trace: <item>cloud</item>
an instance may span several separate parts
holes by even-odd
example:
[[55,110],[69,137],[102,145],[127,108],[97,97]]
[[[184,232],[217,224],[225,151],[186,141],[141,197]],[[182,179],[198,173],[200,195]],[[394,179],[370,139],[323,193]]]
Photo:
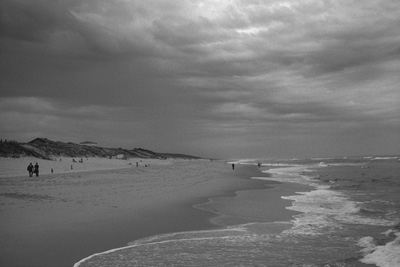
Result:
[[[329,132],[348,138],[350,134],[379,127],[393,140],[392,132],[400,127],[395,114],[399,113],[398,75],[400,68],[400,31],[398,26],[400,14],[398,1],[330,1],[310,0],[298,2],[288,1],[183,1],[151,0],[147,1],[115,0],[57,0],[51,1],[3,0],[1,11],[1,73],[1,97],[14,103],[21,115],[26,110],[34,111],[38,119],[50,115],[70,121],[66,125],[80,124],[80,129],[89,128],[112,132],[128,132],[117,136],[129,143],[129,138],[161,146],[198,147],[208,139],[210,151],[217,142],[223,146],[240,140],[254,148],[261,141],[281,140],[282,136],[296,140],[307,140],[308,135],[321,142]],[[6,105],[2,110],[18,112],[12,106]],[[335,138],[328,140],[332,149]],[[367,137],[357,133],[360,140]],[[156,141],[164,137],[168,142]],[[193,141],[193,136],[204,141]],[[304,147],[298,151],[308,150]]]

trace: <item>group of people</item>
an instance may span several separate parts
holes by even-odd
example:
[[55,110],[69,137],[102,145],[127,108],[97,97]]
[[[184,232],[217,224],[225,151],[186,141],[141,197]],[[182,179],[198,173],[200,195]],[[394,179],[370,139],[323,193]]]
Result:
[[33,167],[33,165],[31,162],[28,166],[27,169],[29,173],[29,176],[32,177],[34,172],[35,173],[37,178],[39,175],[39,166],[37,162],[36,163]]

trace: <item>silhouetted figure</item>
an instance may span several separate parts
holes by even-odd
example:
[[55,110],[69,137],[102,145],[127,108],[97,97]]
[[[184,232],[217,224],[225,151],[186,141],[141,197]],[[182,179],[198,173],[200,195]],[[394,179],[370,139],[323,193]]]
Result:
[[233,171],[235,168],[235,164],[233,162],[232,167]]
[[33,163],[30,163],[27,168],[27,169],[29,173],[29,177],[32,177],[34,168],[35,167],[31,164]]
[[37,162],[34,167],[34,172],[36,175],[37,178],[39,175],[39,166]]
[[53,168],[51,168],[51,172],[53,175]]

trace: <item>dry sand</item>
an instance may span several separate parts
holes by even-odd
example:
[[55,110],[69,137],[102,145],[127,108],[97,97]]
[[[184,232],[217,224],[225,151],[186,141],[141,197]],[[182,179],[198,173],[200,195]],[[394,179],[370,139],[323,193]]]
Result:
[[[207,202],[209,197],[222,197],[234,199],[249,193],[235,194],[236,190],[265,189],[266,181],[248,179],[251,177],[263,175],[253,166],[239,166],[233,171],[230,166],[223,163],[198,160],[146,160],[134,159],[130,160],[84,159],[84,163],[72,163],[72,159],[64,158],[60,161],[47,161],[26,158],[28,159],[1,159],[0,190],[0,238],[1,242],[0,259],[0,266],[71,266],[77,261],[94,253],[125,246],[131,241],[151,235],[171,232],[217,228],[209,221],[216,214],[192,208],[193,205]],[[38,162],[41,167],[41,176],[30,178],[25,170],[29,162]],[[277,207],[290,206],[290,202],[280,202],[280,192],[270,194]],[[283,214],[279,214],[279,219],[289,219],[295,213],[287,211]],[[220,206],[220,214],[230,210]],[[289,189],[291,195],[296,189]],[[67,169],[73,164],[73,170]],[[55,173],[49,172],[52,167]],[[242,206],[235,201],[234,205]],[[137,169],[136,162],[141,165]]]
[[[81,158],[59,157],[54,157],[53,160],[45,160],[32,157],[26,157],[24,158],[0,158],[0,177],[15,177],[28,175],[27,167],[30,162],[35,166],[36,161],[40,167],[40,175],[52,174],[50,169],[53,169],[53,174],[94,171],[124,168],[129,168],[136,165],[137,162],[139,166],[152,165],[154,164],[159,165],[170,165],[175,160],[141,159],[143,158],[131,158],[127,160],[100,158]],[[83,163],[78,162],[82,160]]]

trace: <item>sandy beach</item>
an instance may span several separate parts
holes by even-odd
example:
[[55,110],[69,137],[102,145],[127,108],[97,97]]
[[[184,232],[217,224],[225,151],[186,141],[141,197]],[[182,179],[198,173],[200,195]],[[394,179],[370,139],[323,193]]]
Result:
[[[50,161],[27,159],[1,159],[0,192],[1,205],[0,212],[1,266],[71,266],[76,262],[92,254],[119,247],[125,246],[134,240],[158,234],[185,231],[212,229],[231,223],[236,223],[255,213],[248,210],[251,214],[243,215],[243,209],[249,206],[249,191],[237,194],[238,190],[260,189],[260,194],[252,196],[271,203],[270,207],[281,212],[266,212],[263,216],[263,221],[288,220],[297,213],[283,209],[292,202],[279,198],[284,190],[278,189],[266,199],[267,181],[249,179],[255,176],[264,176],[255,166],[237,166],[233,171],[230,165],[223,162],[200,160],[132,160],[84,159],[82,163],[73,163],[73,170],[70,169],[72,158]],[[39,177],[29,177],[26,168],[29,162],[38,162],[42,172]],[[201,209],[193,208],[195,204],[207,203]],[[296,188],[286,190],[287,195],[293,194]],[[216,217],[224,220],[218,219],[220,226],[214,222]],[[233,205],[239,209],[233,210]]]

